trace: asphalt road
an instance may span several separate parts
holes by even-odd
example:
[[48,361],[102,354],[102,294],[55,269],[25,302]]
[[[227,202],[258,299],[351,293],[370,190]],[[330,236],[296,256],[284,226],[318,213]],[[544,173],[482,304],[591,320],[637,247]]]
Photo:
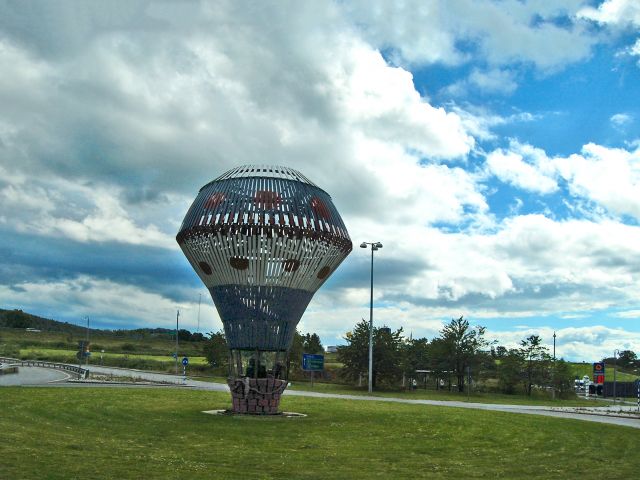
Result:
[[[636,406],[609,406],[581,408],[474,403],[472,402],[411,399],[357,395],[329,394],[309,391],[291,390],[285,390],[285,395],[321,398],[332,398],[357,401],[375,401],[446,407],[452,407],[537,415],[579,420],[616,425],[626,426],[640,429],[640,418],[633,418],[625,417],[625,411],[631,412],[636,411]],[[93,373],[118,376],[122,377],[129,376],[152,382],[167,382],[200,390],[219,391],[228,391],[228,385],[189,379],[184,382],[181,376],[134,370],[89,365],[89,369]],[[45,379],[43,372],[24,379],[42,379],[41,385],[58,386],[107,387],[111,385],[102,384],[58,382],[54,383]],[[43,368],[21,367],[21,375],[28,374],[22,370],[48,370]],[[52,374],[60,374],[63,372],[52,370]],[[0,376],[0,385],[5,385],[2,381]],[[27,385],[35,385],[34,382]]]
[[44,385],[51,384],[51,382],[63,382],[71,378],[71,375],[63,371],[48,368],[32,367],[18,367],[19,369],[18,373],[12,374],[0,375],[0,386],[23,386]]

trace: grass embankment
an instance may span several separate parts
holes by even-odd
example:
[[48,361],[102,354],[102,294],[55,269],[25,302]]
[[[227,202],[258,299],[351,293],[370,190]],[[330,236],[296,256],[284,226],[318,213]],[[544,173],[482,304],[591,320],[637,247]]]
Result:
[[[418,389],[414,391],[375,390],[371,395],[381,397],[391,397],[407,399],[420,399],[446,401],[457,401],[494,404],[537,405],[560,406],[594,406],[594,401],[580,398],[562,399],[551,399],[548,392],[535,392],[532,396],[509,394],[477,392],[466,393],[459,393],[455,391]],[[296,382],[291,385],[290,390],[308,390],[323,393],[332,393],[352,395],[370,395],[365,387],[360,388],[346,385],[315,382],[312,388],[310,383]]]
[[[290,397],[282,400],[283,410],[307,413],[307,418],[225,417],[204,415],[201,411],[228,407],[228,394],[195,391],[119,389],[52,389],[4,388],[1,393],[3,414],[0,418],[0,477],[17,479],[128,478],[162,479],[259,478],[529,478],[560,479],[580,477],[584,479],[617,478],[634,478],[640,468],[640,458],[637,454],[638,433],[636,429],[538,416],[423,406]],[[592,462],[584,469],[584,458],[597,458],[605,447],[608,462]]]
[[[592,364],[580,363],[573,363],[572,366],[576,376],[577,376],[581,379],[585,375],[587,375],[593,379],[593,368]],[[633,382],[640,377],[636,374],[625,372],[618,366],[615,373],[616,381],[621,382]],[[613,365],[607,364],[605,370],[605,381],[610,382],[614,382],[614,370]]]
[[[90,336],[91,350],[95,355],[102,350],[111,353],[136,354],[167,356],[175,352],[175,337],[171,335],[142,336],[133,334],[127,334],[126,331],[118,332],[92,331]],[[16,329],[0,328],[0,345],[11,348],[24,349],[30,348],[64,350],[73,351],[74,355],[77,350],[78,341],[86,339],[85,333],[79,334],[60,332],[29,332],[22,329]],[[180,341],[179,346],[179,356],[202,356],[204,342],[192,342]]]
[[[175,362],[173,357],[166,355],[153,355],[139,354],[117,353],[101,353],[95,352],[91,355],[90,364],[100,365],[101,356],[105,360],[105,364],[110,365],[109,361],[113,359],[136,359],[154,362],[171,363]],[[56,359],[70,359],[71,362],[76,361],[76,351],[70,350],[46,349],[32,347],[19,350],[20,358],[37,359],[44,359],[52,361],[61,361]],[[206,357],[189,357],[189,365],[207,365]]]
[[[166,371],[174,369],[175,361],[171,356],[175,349],[175,340],[169,335],[144,336],[127,335],[123,332],[115,332],[93,331],[90,337],[92,354],[88,363],[145,370]],[[22,329],[10,329],[2,328],[0,332],[0,353],[10,356],[25,359],[46,360],[55,362],[74,363],[78,361],[76,357],[78,341],[86,338],[85,334],[80,335],[63,332],[29,332]],[[179,342],[179,357],[188,356],[192,370],[208,370],[203,353],[204,342]]]

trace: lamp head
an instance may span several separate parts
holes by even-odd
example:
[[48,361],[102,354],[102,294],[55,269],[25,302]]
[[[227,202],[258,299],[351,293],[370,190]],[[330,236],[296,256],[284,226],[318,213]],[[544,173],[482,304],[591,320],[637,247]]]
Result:
[[383,248],[383,245],[379,242],[378,242],[374,245],[378,248]]
[[363,241],[360,245],[360,248],[367,248],[367,244],[364,242]]

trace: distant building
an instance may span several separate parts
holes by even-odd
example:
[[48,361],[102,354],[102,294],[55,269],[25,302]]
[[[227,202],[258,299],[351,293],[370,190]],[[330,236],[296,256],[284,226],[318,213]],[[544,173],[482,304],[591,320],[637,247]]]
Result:
[[32,328],[26,328],[26,331],[29,332],[41,332],[41,330],[40,329]]
[[326,346],[326,353],[337,353],[337,346]]

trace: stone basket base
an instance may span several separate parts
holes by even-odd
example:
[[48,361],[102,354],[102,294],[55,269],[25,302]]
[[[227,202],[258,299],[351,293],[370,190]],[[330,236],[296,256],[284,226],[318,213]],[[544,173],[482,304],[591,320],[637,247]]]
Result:
[[236,414],[246,414],[273,415],[277,414],[281,396],[287,385],[286,381],[271,377],[265,378],[251,378],[245,377],[235,378],[231,377],[227,381],[232,397],[232,412]]

